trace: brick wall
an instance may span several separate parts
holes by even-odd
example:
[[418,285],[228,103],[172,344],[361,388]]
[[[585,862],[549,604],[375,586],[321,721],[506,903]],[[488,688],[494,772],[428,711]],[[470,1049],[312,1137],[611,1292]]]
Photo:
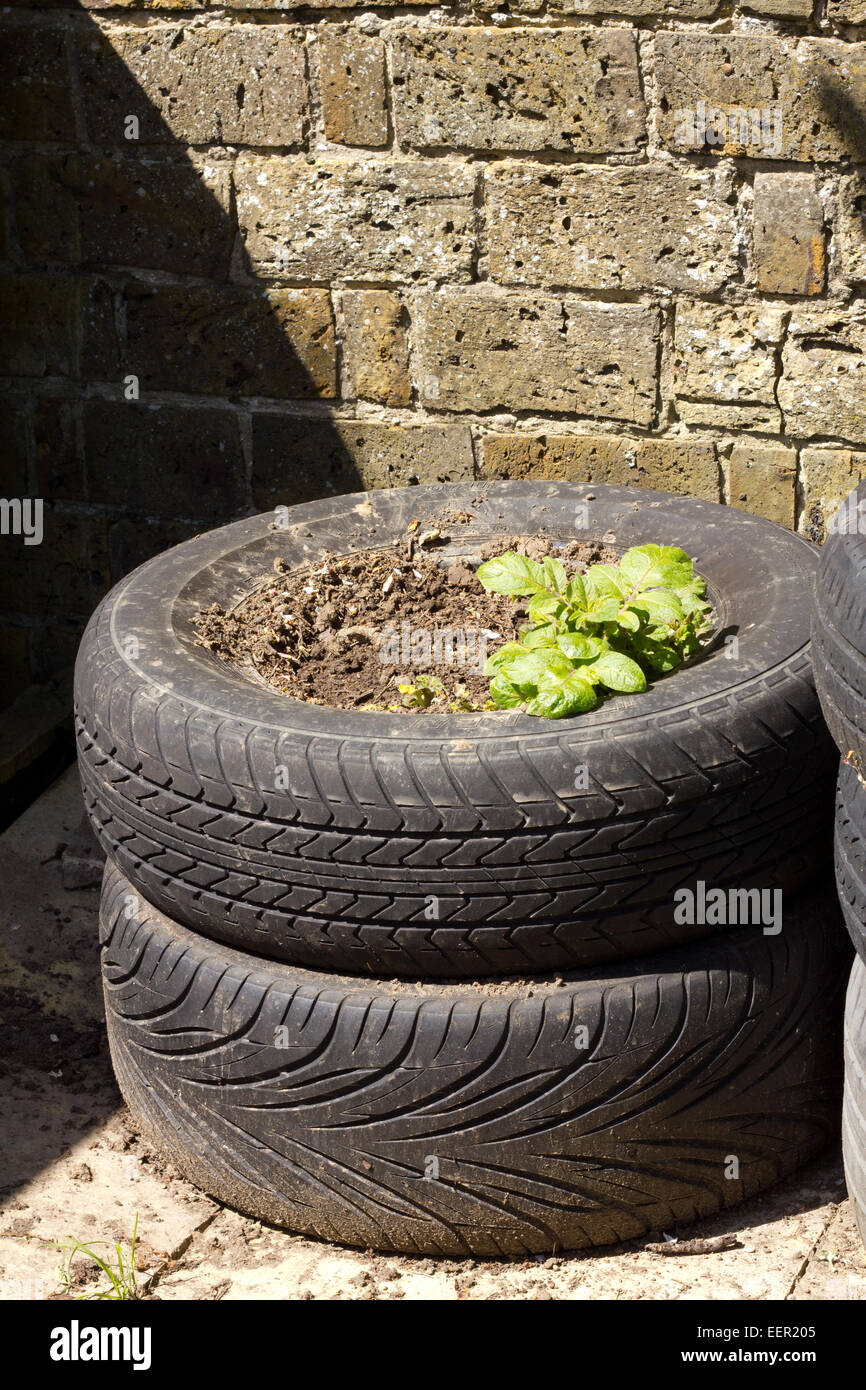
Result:
[[0,16],[2,227],[0,301],[9,328],[4,356],[4,494],[45,498],[45,541],[37,548],[4,537],[0,608],[13,672],[45,680],[69,661],[81,624],[111,579],[174,540],[246,512],[361,487],[455,479],[536,476],[664,487],[760,512],[821,540],[832,499],[846,495],[866,461],[866,2],[858,0],[756,0],[740,9],[723,0],[513,0],[509,7],[258,3],[194,6],[183,0],[118,0],[113,4],[13,6]]

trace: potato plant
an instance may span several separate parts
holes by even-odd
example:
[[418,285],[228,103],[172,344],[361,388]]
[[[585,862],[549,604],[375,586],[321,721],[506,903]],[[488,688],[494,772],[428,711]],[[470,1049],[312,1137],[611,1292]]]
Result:
[[486,590],[516,598],[528,597],[529,625],[521,631],[519,642],[509,642],[488,658],[486,665],[492,703],[499,708],[523,708],[528,714],[557,719],[593,709],[603,691],[629,694],[646,690],[648,673],[669,673],[700,648],[700,637],[712,627],[704,580],[695,574],[692,559],[680,548],[649,544],[628,549],[618,565],[597,564],[569,576],[560,560],[547,557],[539,562],[509,551],[482,564],[476,574]]

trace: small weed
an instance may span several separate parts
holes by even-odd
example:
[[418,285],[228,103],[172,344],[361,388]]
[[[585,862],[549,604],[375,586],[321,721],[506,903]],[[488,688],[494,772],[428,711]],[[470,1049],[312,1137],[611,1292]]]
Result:
[[413,683],[402,683],[398,685],[402,696],[402,704],[407,707],[425,709],[431,704],[434,698],[444,693],[444,684],[437,676],[423,674],[416,677]]
[[[65,1241],[47,1241],[45,1246],[63,1251],[63,1258],[57,1269],[57,1275],[64,1294],[71,1296],[77,1301],[88,1300],[114,1300],[123,1301],[134,1300],[139,1297],[135,1269],[135,1253],[137,1236],[138,1216],[136,1212],[131,1242],[127,1254],[119,1241],[114,1244],[114,1256],[107,1255],[103,1258],[96,1253],[95,1246],[110,1246],[110,1241],[98,1241],[90,1244],[71,1238]],[[74,1261],[81,1254],[95,1263],[110,1282],[108,1286],[89,1293],[72,1294],[75,1283]]]

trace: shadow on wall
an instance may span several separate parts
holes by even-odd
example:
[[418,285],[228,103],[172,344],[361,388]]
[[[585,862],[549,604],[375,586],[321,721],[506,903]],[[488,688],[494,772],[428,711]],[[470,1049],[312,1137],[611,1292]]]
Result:
[[[238,235],[232,180],[233,149],[222,146],[221,130],[205,131],[191,94],[190,119],[202,141],[189,154],[85,9],[65,9],[6,12],[0,64],[6,96],[0,114],[3,187],[7,216],[0,249],[4,396],[0,437],[4,498],[44,498],[43,542],[26,544],[20,534],[0,537],[0,637],[6,657],[0,704],[30,681],[53,681],[69,669],[83,624],[110,583],[153,554],[200,530],[252,512],[363,486],[327,405],[339,395],[332,301],[327,288],[262,287]],[[319,403],[304,416],[292,415],[294,402]],[[244,103],[241,86],[225,102]]]
[[839,81],[816,73],[816,78],[820,102],[832,121],[835,128],[842,138],[843,143],[852,164],[866,163],[866,114]]

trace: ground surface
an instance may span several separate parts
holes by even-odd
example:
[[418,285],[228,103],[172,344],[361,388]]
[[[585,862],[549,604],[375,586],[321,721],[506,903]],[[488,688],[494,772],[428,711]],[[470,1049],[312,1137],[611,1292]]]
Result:
[[[4,1038],[0,1061],[0,1297],[47,1297],[61,1290],[55,1273],[60,1254],[43,1243],[72,1236],[83,1241],[128,1240],[138,1214],[141,1288],[162,1299],[490,1299],[866,1299],[866,1259],[845,1194],[840,1155],[832,1151],[760,1200],[677,1233],[683,1238],[735,1233],[739,1247],[719,1253],[671,1257],[644,1250],[642,1241],[596,1253],[512,1263],[381,1257],[327,1246],[280,1232],[221,1208],[167,1168],[136,1135],[116,1090],[104,1038],[96,943],[97,889],[64,889],[59,850],[72,839],[81,814],[76,775],[71,769],[0,837],[0,1034]],[[90,1281],[75,1291],[90,1292],[99,1285]]]
[[[216,603],[199,613],[196,624],[201,644],[244,672],[293,697],[338,708],[392,709],[415,715],[428,707],[423,701],[402,701],[401,688],[433,676],[435,684],[429,687],[433,712],[483,709],[490,699],[489,678],[482,674],[489,645],[491,654],[506,642],[518,640],[527,620],[527,602],[485,591],[474,569],[459,556],[439,565],[435,549],[416,547],[414,530],[398,546],[353,557],[328,556],[316,568],[290,571],[279,557],[273,562],[276,573],[228,613]],[[482,560],[512,550],[535,559],[556,554],[572,575],[595,563],[617,564],[620,555],[602,543],[575,541],[559,552],[549,538],[504,536],[479,548]],[[438,525],[419,535],[445,538]]]

